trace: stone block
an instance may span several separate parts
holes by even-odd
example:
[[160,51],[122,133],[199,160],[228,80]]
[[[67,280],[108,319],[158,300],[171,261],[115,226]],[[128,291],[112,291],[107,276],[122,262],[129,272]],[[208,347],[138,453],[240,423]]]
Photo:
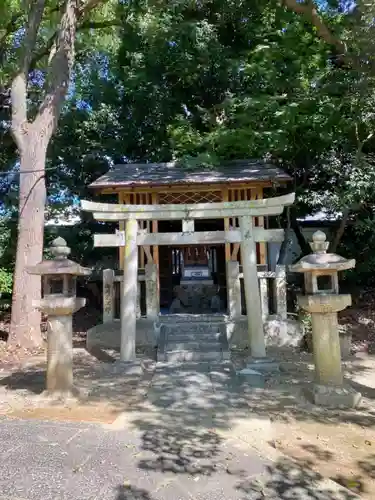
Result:
[[243,381],[252,386],[260,388],[264,388],[265,384],[265,379],[264,375],[260,372],[250,368],[247,367],[237,372],[237,374]]
[[220,312],[221,308],[221,301],[219,296],[218,295],[214,295],[211,299],[210,307],[212,312],[217,313],[215,312]]
[[148,263],[145,267],[145,274],[146,296],[146,315],[148,318],[152,318],[156,319],[158,315],[159,309],[159,302],[157,280],[157,266],[153,263]]
[[353,408],[357,407],[360,402],[362,395],[351,387],[339,386],[341,387],[333,386],[326,386],[317,384],[313,384],[312,386],[305,388],[304,393],[307,399],[318,406],[322,406],[333,409],[340,409]]
[[266,341],[266,345],[270,346],[285,347],[298,347],[301,345],[304,334],[302,326],[299,322],[291,319],[283,319],[278,316],[271,316],[264,324],[264,330]]
[[114,271],[111,269],[104,269],[103,272],[103,323],[111,323],[114,319]]
[[276,310],[278,315],[283,319],[287,320],[287,291],[286,270],[285,266],[281,265],[277,265],[275,270],[276,274],[276,277],[274,281],[274,301],[276,305]]
[[[174,295],[178,302],[173,301],[170,311],[171,314],[177,314],[185,312],[196,314],[207,314],[211,312],[211,303],[212,299],[217,293],[217,285],[205,282],[182,281],[180,285],[174,287]],[[219,312],[221,307],[221,303],[214,299],[214,304],[215,312]]]
[[198,338],[193,341],[186,342],[176,341],[173,335],[171,339],[168,343],[168,351],[174,351],[181,350],[206,352],[213,351],[220,351],[221,347],[220,342],[206,342],[204,336],[200,342]]
[[227,350],[223,350],[222,353],[222,359],[226,361],[230,361],[231,359],[231,355],[230,351]]
[[270,358],[250,358],[247,363],[247,364],[246,368],[257,371],[258,372],[277,372],[280,370],[279,363],[274,360]]
[[178,329],[177,331],[174,335],[173,333],[173,341],[178,342],[192,342],[200,340],[204,340],[205,343],[212,343],[214,344],[221,340],[221,336],[220,332],[214,333],[210,332],[204,335],[200,335],[195,333],[183,333],[185,332],[180,333]]
[[227,294],[228,310],[230,318],[238,318],[241,314],[241,287],[239,275],[239,261],[228,261],[227,264]]
[[130,362],[122,361],[117,361],[113,364],[113,368],[112,369],[114,374],[128,375],[137,376],[142,376],[143,372],[143,370],[141,362],[137,360],[133,361],[128,361]]

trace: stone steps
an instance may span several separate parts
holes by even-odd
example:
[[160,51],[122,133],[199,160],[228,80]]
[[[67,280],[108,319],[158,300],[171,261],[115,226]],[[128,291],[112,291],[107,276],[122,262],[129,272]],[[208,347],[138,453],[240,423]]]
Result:
[[210,351],[204,352],[200,351],[180,350],[174,351],[169,351],[165,353],[165,361],[173,363],[178,363],[186,361],[221,361],[225,359],[222,351]]
[[196,342],[191,341],[187,342],[178,342],[173,339],[173,341],[167,343],[167,352],[176,350],[199,351],[221,351],[221,342],[202,342],[194,341]]
[[169,324],[164,326],[165,330],[166,330],[167,334],[172,334],[172,335],[180,333],[193,333],[199,335],[205,335],[211,333],[216,333],[220,331],[220,325],[200,324],[196,323],[188,324],[183,324],[179,323],[181,324],[173,325]]
[[182,333],[174,334],[169,337],[170,341],[175,342],[197,342],[212,343],[219,342],[221,338],[221,332],[215,333],[210,333],[203,335],[199,335],[192,333]]
[[[204,317],[204,320],[198,316],[182,315],[177,315],[173,323],[173,316],[168,317],[164,323],[164,317],[160,317],[161,328],[157,356],[157,360],[163,362],[179,363],[184,362],[220,362],[230,359],[230,355],[225,332],[225,326],[222,315],[215,318],[212,322],[210,317]],[[217,320],[221,318],[221,322]]]
[[203,314],[199,315],[191,314],[168,314],[160,316],[160,322],[166,325],[180,325],[178,326],[190,325],[193,323],[199,323],[197,324],[207,323],[211,325],[216,324],[216,325],[224,323],[228,319],[227,315],[219,314]]

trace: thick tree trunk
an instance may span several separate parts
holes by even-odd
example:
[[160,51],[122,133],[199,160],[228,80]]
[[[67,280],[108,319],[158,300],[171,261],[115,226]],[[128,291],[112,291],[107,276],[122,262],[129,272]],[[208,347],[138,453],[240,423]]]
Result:
[[[33,301],[41,297],[41,278],[29,275],[28,268],[41,260],[43,252],[44,216],[46,194],[44,174],[47,146],[56,128],[58,120],[70,82],[74,63],[74,51],[78,6],[78,0],[66,0],[62,5],[62,14],[50,54],[45,96],[34,121],[30,123],[27,116],[27,84],[30,66],[36,45],[39,28],[42,21],[46,0],[35,0],[29,3],[29,14],[21,54],[19,71],[12,82],[12,133],[19,149],[21,160],[20,178],[18,240],[13,292],[11,325],[9,343],[16,346],[33,347],[41,344],[40,314],[33,308]],[[89,10],[101,0],[92,0],[85,7]]]
[[34,132],[24,137],[23,147],[20,153],[20,176],[18,238],[15,270],[10,333],[8,343],[13,346],[21,346],[25,348],[33,348],[41,345],[42,341],[40,324],[41,320],[40,314],[33,306],[33,301],[41,297],[41,280],[39,276],[30,275],[27,271],[28,267],[36,264],[42,259],[43,249],[44,217],[46,194],[44,173],[46,156],[46,147],[41,142],[41,135]]

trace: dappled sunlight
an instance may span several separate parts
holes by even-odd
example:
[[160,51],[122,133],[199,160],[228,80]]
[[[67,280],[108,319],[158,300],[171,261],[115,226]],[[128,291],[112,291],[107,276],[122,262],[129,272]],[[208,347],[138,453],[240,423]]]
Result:
[[[170,364],[156,363],[150,351],[140,352],[139,358],[143,368],[143,376],[126,374],[119,363],[103,361],[81,349],[75,349],[74,366],[74,383],[86,396],[68,408],[41,398],[45,382],[45,361],[5,375],[0,380],[0,390],[8,399],[8,406],[2,406],[4,413],[17,418],[61,421],[96,422],[114,429],[127,428],[137,436],[139,451],[134,455],[138,469],[151,477],[165,476],[173,489],[178,484],[198,494],[203,485],[225,484],[228,491],[237,493],[233,498],[242,500],[251,492],[252,497],[272,498],[271,493],[285,499],[293,495],[309,494],[311,498],[324,498],[351,499],[348,493],[313,497],[320,479],[316,471],[326,470],[325,476],[330,477],[357,493],[370,479],[374,460],[372,456],[356,458],[356,483],[349,473],[340,478],[331,465],[338,461],[335,450],[322,446],[322,442],[306,439],[310,426],[316,426],[316,433],[323,433],[318,429],[327,428],[327,434],[336,425],[363,427],[370,429],[375,426],[375,409],[369,398],[358,410],[330,410],[312,405],[303,396],[302,388],[313,380],[312,356],[289,350],[272,351],[272,356],[280,361],[280,372],[267,375],[265,388],[253,387],[236,375],[233,364],[228,362]],[[118,486],[116,500],[137,498],[148,500],[163,498],[146,486],[130,484]],[[366,375],[369,368],[368,362],[358,359],[344,364],[348,379]],[[278,442],[278,425],[294,430],[299,422],[302,439],[287,437],[293,448],[288,449],[284,441]],[[244,365],[247,357],[236,353],[233,357],[236,369]],[[281,459],[278,454],[272,462],[262,457],[272,456],[272,452],[284,451],[291,459]],[[119,359],[117,351],[107,351],[107,355],[113,360]],[[260,474],[262,478],[260,486],[255,480]]]
[[332,499],[343,500],[353,500],[357,497],[348,491],[333,488],[328,485],[323,491],[319,484],[322,478],[319,474],[315,472],[310,468],[312,462],[303,460],[297,461],[287,458],[280,458],[276,463],[269,467],[268,471],[269,477],[265,484],[256,485],[256,482],[247,481],[239,482],[238,489],[246,495],[250,494],[258,490],[259,496],[249,497],[258,499],[267,498],[289,499],[293,498],[298,499],[307,498],[313,500],[328,500]]
[[[190,414],[194,415],[204,411],[213,420],[218,428],[230,429],[233,421],[249,418],[253,415],[286,421],[290,418],[315,421],[321,423],[348,422],[369,427],[375,426],[375,405],[371,403],[374,396],[374,388],[354,381],[370,373],[371,367],[360,360],[345,364],[345,373],[348,381],[365,395],[364,403],[357,410],[330,410],[312,405],[303,397],[302,388],[313,380],[313,367],[311,363],[311,356],[307,355],[298,361],[292,361],[296,354],[290,353],[291,360],[284,361],[285,353],[281,355],[281,372],[267,376],[265,389],[251,387],[234,375],[232,371],[207,372],[209,365],[205,364],[205,370],[197,372],[194,365],[189,369],[177,371],[173,366],[161,372],[153,360],[148,357],[148,352],[141,360],[144,369],[142,378],[136,375],[122,374],[116,363],[100,361],[82,349],[75,349],[74,368],[75,385],[88,397],[83,398],[80,405],[107,404],[119,413],[123,411],[131,412],[148,411],[151,405],[154,413],[159,413],[162,421],[165,417],[165,408],[174,412],[174,418],[180,418],[185,423]],[[22,404],[22,398],[27,398],[27,405],[33,405],[33,395],[40,395],[45,387],[45,362],[41,359],[40,363],[3,375],[0,381],[0,387],[4,393],[3,400],[17,396],[18,406]],[[109,353],[108,359],[118,359],[118,353]],[[235,364],[241,366],[237,359]]]

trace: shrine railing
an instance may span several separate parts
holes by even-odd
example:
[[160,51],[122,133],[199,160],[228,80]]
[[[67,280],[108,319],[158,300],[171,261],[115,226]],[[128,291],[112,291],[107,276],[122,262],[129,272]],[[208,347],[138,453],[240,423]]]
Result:
[[[265,266],[259,266],[258,274],[258,279],[261,299],[262,315],[263,321],[266,321],[271,312],[286,320],[287,314],[286,281],[286,270],[285,266],[276,266],[275,271],[264,270]],[[113,269],[104,269],[103,274],[103,323],[108,323],[113,321],[120,316],[117,312],[120,308],[116,306],[116,301],[120,301],[120,295],[119,291],[123,280],[123,274],[117,275]],[[145,316],[146,317],[151,316],[147,310],[147,304],[150,303],[150,296],[148,301],[147,294],[154,293],[150,286],[146,285],[146,273],[138,273],[137,302],[137,317]],[[230,300],[228,300],[227,309],[228,316],[234,319],[246,315],[246,306],[243,289],[243,279],[242,266],[238,266],[238,279],[240,288],[240,292],[237,298],[238,303],[231,307]]]

